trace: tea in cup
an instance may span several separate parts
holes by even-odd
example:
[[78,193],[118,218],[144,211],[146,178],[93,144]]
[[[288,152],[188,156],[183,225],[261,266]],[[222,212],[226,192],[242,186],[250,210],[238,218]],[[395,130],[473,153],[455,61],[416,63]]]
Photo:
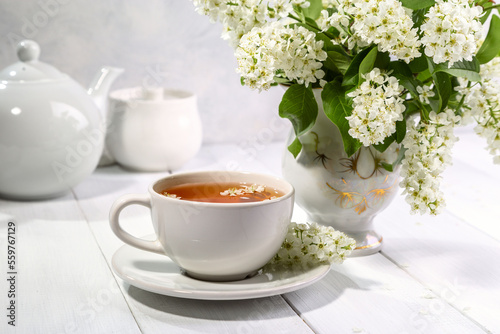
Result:
[[[204,280],[219,281],[239,280],[253,274],[270,260],[276,254],[285,238],[292,214],[294,201],[294,190],[290,183],[278,177],[258,173],[227,171],[204,171],[170,175],[151,184],[147,194],[125,195],[115,201],[110,212],[110,224],[113,231],[123,242],[140,249],[167,255],[191,277]],[[156,241],[144,240],[131,235],[122,229],[119,222],[120,212],[126,207],[133,204],[139,204],[150,208],[152,221],[156,235]]]

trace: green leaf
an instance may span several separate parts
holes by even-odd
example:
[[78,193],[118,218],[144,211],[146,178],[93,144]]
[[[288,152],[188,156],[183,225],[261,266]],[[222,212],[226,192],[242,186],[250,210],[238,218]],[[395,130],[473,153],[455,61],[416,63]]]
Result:
[[416,89],[417,86],[421,85],[418,80],[413,77],[413,73],[410,68],[409,65],[402,61],[394,61],[389,64],[389,69],[392,70],[391,76],[396,77],[401,85],[407,89],[414,97],[418,97],[418,93]]
[[500,51],[500,18],[493,14],[490,24],[489,30],[487,36],[478,52],[477,51],[476,57],[480,64],[486,63],[493,59]]
[[334,51],[342,55],[350,60],[352,59],[351,57],[345,50],[342,46],[338,45],[335,45],[330,49],[327,51]]
[[[483,7],[483,13],[485,13],[487,9],[488,8],[494,5],[493,1],[489,1],[485,3],[484,2],[481,6]],[[491,11],[490,9],[489,13],[481,16],[480,19],[481,24],[484,25],[488,18],[489,18]]]
[[358,140],[351,137],[348,132],[350,127],[346,117],[351,115],[352,111],[352,106],[347,102],[346,98],[347,88],[342,86],[341,81],[337,79],[326,84],[321,95],[326,116],[339,128],[342,138],[345,152],[348,156],[352,156],[362,145]]
[[418,102],[414,100],[407,100],[405,101],[404,102],[405,108],[406,108],[403,115],[405,119],[409,116],[417,112],[419,112],[420,108],[419,102]]
[[327,58],[323,63],[325,67],[333,71],[338,73],[345,74],[348,68],[351,61],[350,57],[344,54],[337,51],[327,51]]
[[300,21],[300,22],[305,23],[305,16],[302,8],[298,6],[293,6],[294,11],[297,15]]
[[450,76],[451,84],[451,92],[450,97],[448,101],[448,107],[452,109],[457,109],[457,106],[463,95],[459,93],[456,89],[456,87],[460,86],[460,84],[458,80],[458,78],[452,76],[451,78]]
[[400,164],[404,157],[407,150],[408,149],[403,146],[402,146],[398,154],[398,156],[396,160],[393,164],[393,167],[395,167],[399,164]]
[[279,106],[279,113],[280,117],[289,119],[293,126],[296,137],[288,149],[295,157],[300,153],[302,146],[298,138],[301,135],[311,129],[315,122],[318,112],[318,106],[311,88],[307,88],[303,85],[295,84],[289,87],[286,91]]
[[320,29],[319,28],[312,26],[309,25],[304,22],[294,22],[289,25],[290,28],[298,27],[302,27],[312,32],[316,32]]
[[375,47],[370,50],[370,51],[366,56],[361,62],[359,68],[359,73],[360,77],[365,74],[370,72],[374,67],[375,62],[377,58],[378,51],[376,47]]
[[450,77],[447,73],[441,72],[437,72],[433,75],[436,86],[438,93],[440,102],[439,105],[439,111],[442,111],[448,104],[449,99],[452,92],[452,87]]
[[397,121],[396,124],[396,131],[392,136],[386,137],[383,143],[378,145],[373,145],[378,151],[383,153],[395,140],[399,145],[401,143],[404,138],[406,134],[406,122],[407,121],[403,120],[401,121]]
[[279,106],[279,116],[283,118],[288,118],[292,123],[296,136],[299,136],[311,129],[315,122],[318,112],[318,106],[313,93],[311,89],[304,86],[305,85],[293,84],[286,91]]
[[335,52],[332,52],[332,54],[328,54],[327,58],[323,63],[323,64],[325,68],[334,72],[334,75],[338,75],[343,74],[337,66],[335,62],[335,58],[336,58]]
[[310,26],[310,30],[313,31],[318,32],[316,31],[321,31],[321,30],[318,25],[315,19],[309,18],[311,17],[306,17],[305,20],[306,24]]
[[314,20],[318,19],[320,15],[323,8],[322,0],[309,0],[310,6],[307,8],[303,8],[303,11],[306,17],[310,18]]
[[422,9],[414,10],[412,14],[412,19],[414,23],[413,27],[418,29],[423,23],[425,20],[426,19],[425,14],[428,12],[429,8],[424,8]]
[[279,84],[291,85],[291,81],[289,79],[275,76],[273,80],[275,80],[273,81]]
[[397,121],[396,124],[395,141],[399,144],[402,142],[406,135],[406,121],[404,120],[400,121]]
[[300,152],[302,148],[302,145],[299,139],[296,137],[294,141],[288,146],[288,151],[296,158],[297,156]]
[[395,138],[393,136],[389,136],[385,138],[383,143],[374,145],[375,149],[382,153],[394,142]]
[[414,10],[417,10],[427,8],[432,6],[435,4],[435,0],[400,0],[400,1],[404,7]]
[[479,73],[480,67],[480,63],[474,56],[472,61],[462,61],[454,63],[449,69],[448,66],[448,62],[438,64],[434,64],[428,57],[429,68],[432,74],[439,72],[444,72],[457,77],[462,77],[466,78],[471,81],[480,81],[481,79]]
[[427,69],[422,72],[420,72],[417,76],[417,80],[422,81],[420,82],[425,82],[427,80],[432,76],[429,69]]
[[315,36],[316,40],[321,41],[323,41],[323,49],[327,51],[334,50],[336,45],[334,45],[329,37],[324,33],[322,33],[316,32]]
[[[335,28],[333,27],[329,27],[326,31],[322,32],[316,32],[317,35],[320,34],[324,36],[330,43],[328,44],[329,48],[323,49],[326,51],[333,50],[329,47],[334,45],[331,41],[332,40],[336,39],[340,36],[340,32]],[[327,46],[328,45],[326,43],[325,46]],[[318,37],[315,38],[318,39]]]
[[408,65],[409,65],[410,69],[413,73],[420,73],[428,69],[428,65],[427,60],[425,55],[422,55],[418,58],[416,58],[411,61]]
[[404,157],[407,149],[403,146],[402,146],[399,151],[398,156],[395,161],[391,164],[390,164],[383,162],[382,161],[382,165],[387,171],[391,172],[395,170],[398,164],[399,165],[400,164]]
[[390,63],[390,57],[388,52],[378,52],[377,55],[374,65],[374,67],[381,69],[387,69]]
[[346,72],[344,76],[344,79],[342,83],[343,86],[356,86],[358,85],[359,77],[359,71],[360,65],[364,58],[366,57],[373,47],[373,46],[363,50],[355,56]]
[[[439,112],[441,109],[442,105],[442,101],[438,93],[437,95],[431,98],[429,98],[429,104],[434,112],[439,113]],[[428,119],[428,112],[426,109],[426,114],[425,114],[422,116],[426,119]]]
[[392,164],[388,164],[388,163],[382,161],[381,164],[384,169],[389,172],[393,172],[394,171],[393,166]]

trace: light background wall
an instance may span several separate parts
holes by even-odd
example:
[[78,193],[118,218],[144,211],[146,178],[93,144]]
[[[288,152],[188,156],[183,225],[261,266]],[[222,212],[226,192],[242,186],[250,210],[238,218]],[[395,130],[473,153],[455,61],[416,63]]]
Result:
[[[278,118],[278,107],[283,91],[276,87],[267,92],[258,93],[240,85],[232,48],[220,38],[221,25],[209,23],[208,17],[197,14],[190,0],[5,0],[0,0],[0,68],[4,67],[16,61],[15,46],[18,41],[26,38],[35,40],[40,44],[42,51],[40,59],[55,66],[85,86],[89,83],[97,70],[103,65],[122,67],[126,72],[113,84],[113,89],[123,88],[148,84],[188,90],[198,94],[200,115],[203,123],[205,143],[242,142],[250,140],[259,134],[266,134],[265,141],[285,139],[289,121]],[[270,128],[274,131],[263,131]]]

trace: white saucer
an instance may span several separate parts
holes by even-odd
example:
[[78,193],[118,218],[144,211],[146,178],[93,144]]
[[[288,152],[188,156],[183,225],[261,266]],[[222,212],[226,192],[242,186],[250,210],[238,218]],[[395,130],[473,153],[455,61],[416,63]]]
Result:
[[164,295],[192,299],[217,300],[233,300],[265,297],[294,291],[312,284],[322,278],[329,272],[330,266],[326,265],[319,266],[312,269],[293,271],[280,270],[269,272],[260,271],[255,276],[240,281],[224,282],[213,282],[197,280],[183,274],[180,269],[169,257],[137,249],[128,245],[124,245],[113,255],[112,266],[116,274],[122,279],[131,285],[152,292]]

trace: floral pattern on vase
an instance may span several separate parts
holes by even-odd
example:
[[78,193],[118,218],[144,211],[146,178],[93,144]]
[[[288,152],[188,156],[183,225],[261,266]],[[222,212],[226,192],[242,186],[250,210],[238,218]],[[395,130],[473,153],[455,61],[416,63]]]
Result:
[[[282,160],[283,175],[296,188],[296,202],[307,214],[309,219],[320,224],[328,225],[347,234],[356,239],[357,247],[353,254],[355,256],[372,254],[380,250],[382,245],[382,238],[373,229],[373,218],[381,211],[386,208],[398,192],[399,175],[397,170],[393,172],[387,172],[382,166],[382,162],[391,163],[396,160],[399,150],[399,145],[391,145],[383,154],[372,147],[362,147],[349,158],[344,151],[343,144],[339,129],[327,117],[324,113],[321,98],[321,89],[313,89],[319,107],[317,120],[312,129],[300,137],[303,147],[296,159],[286,148]],[[288,145],[294,140],[295,136],[292,130],[289,137]]]

